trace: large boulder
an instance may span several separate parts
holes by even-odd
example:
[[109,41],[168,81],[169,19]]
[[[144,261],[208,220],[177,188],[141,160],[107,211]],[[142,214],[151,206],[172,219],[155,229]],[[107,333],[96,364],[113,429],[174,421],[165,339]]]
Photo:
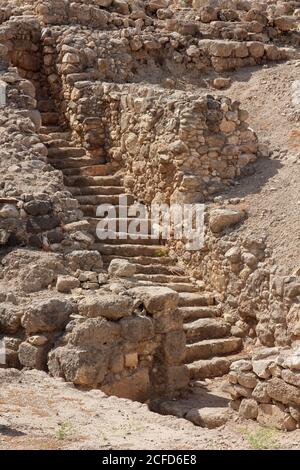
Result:
[[236,209],[214,209],[210,214],[209,225],[211,230],[216,233],[220,232],[225,229],[240,222],[245,216],[244,211]]
[[275,377],[268,381],[267,386],[267,392],[270,397],[275,400],[284,404],[291,404],[300,405],[300,389],[292,385],[288,384],[283,380],[279,378]]
[[10,303],[2,302],[0,305],[0,331],[6,333],[10,333],[12,334],[17,332],[21,325],[22,309],[15,305]]
[[257,421],[262,425],[269,427],[273,427],[280,430],[289,431],[296,429],[297,424],[290,414],[286,413],[277,406],[272,404],[260,404],[258,407],[258,412]]
[[86,271],[96,271],[102,268],[103,264],[101,255],[98,251],[94,250],[76,250],[68,254],[66,258],[69,264],[70,269],[73,271],[79,270]]
[[192,409],[187,413],[186,418],[188,420],[199,426],[211,429],[219,427],[225,424],[229,418],[229,411],[227,408],[217,407],[210,408],[208,407],[198,409],[196,408]]
[[123,259],[116,259],[112,260],[109,266],[108,271],[109,275],[113,277],[123,277],[121,278],[132,277],[136,272],[136,268],[135,264],[133,264]]
[[96,293],[94,295],[88,296],[83,299],[79,302],[78,309],[80,314],[86,317],[94,318],[95,317],[104,317],[108,319],[115,320],[132,315],[136,304],[135,300],[131,297],[123,295]]
[[133,288],[128,291],[128,294],[134,297],[142,302],[144,306],[148,313],[153,315],[158,314],[169,313],[176,309],[178,305],[179,296],[177,292],[167,287],[155,286],[141,286],[139,287]]
[[50,299],[33,301],[31,304],[25,307],[22,319],[22,325],[28,334],[32,334],[40,332],[53,332],[64,328],[68,321],[70,314],[74,311],[75,307],[73,303],[69,301],[56,298],[52,298]]

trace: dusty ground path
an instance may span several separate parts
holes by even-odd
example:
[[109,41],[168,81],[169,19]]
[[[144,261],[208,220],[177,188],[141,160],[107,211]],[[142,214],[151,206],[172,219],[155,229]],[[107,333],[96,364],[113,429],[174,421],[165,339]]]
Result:
[[182,449],[186,450],[197,449],[242,449],[255,448],[257,441],[260,446],[294,449],[300,449],[300,430],[289,433],[282,433],[263,429],[251,422],[230,420],[225,426],[212,430],[197,427],[183,419],[155,414],[149,411],[146,405],[106,396],[100,391],[83,392],[64,382],[51,378],[42,372],[34,371],[20,372],[12,369],[0,371],[0,450],[5,449],[100,449]]
[[300,111],[293,106],[292,93],[292,85],[295,81],[300,79],[300,60],[269,67],[242,69],[232,75],[233,84],[224,94],[240,101],[243,108],[249,112],[249,122],[251,126],[257,133],[261,144],[266,144],[272,153],[270,158],[260,159],[254,166],[254,173],[243,178],[231,189],[224,194],[225,198],[238,197],[245,197],[249,216],[248,220],[242,225],[241,231],[263,235],[267,235],[268,245],[272,250],[275,261],[288,272],[300,266],[300,132],[299,115]]

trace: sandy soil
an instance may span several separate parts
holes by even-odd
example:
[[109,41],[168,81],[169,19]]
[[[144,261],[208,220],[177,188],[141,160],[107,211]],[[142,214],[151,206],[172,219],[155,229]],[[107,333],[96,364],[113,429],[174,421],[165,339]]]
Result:
[[218,429],[210,430],[198,427],[184,420],[169,416],[162,416],[149,411],[147,405],[107,396],[97,390],[86,392],[78,390],[72,385],[49,377],[44,372],[7,370],[1,369],[0,374],[0,450],[41,449],[97,449],[101,450],[116,449],[181,449],[185,450],[198,449],[254,449],[257,441],[264,448],[300,449],[300,430],[288,433],[265,430],[255,423],[238,420],[231,420]]
[[266,234],[269,247],[271,248],[275,262],[283,267],[284,271],[289,272],[300,266],[300,135],[299,115],[300,109],[294,108],[292,97],[292,83],[300,78],[300,60],[271,67],[243,69],[232,75],[234,81],[230,89],[225,91],[227,95],[240,101],[243,108],[249,112],[249,123],[257,133],[261,144],[265,144],[271,153],[270,159],[261,159],[254,165],[254,174],[241,179],[229,192],[225,193],[225,197],[244,197],[247,205],[249,218],[240,230],[260,234]]

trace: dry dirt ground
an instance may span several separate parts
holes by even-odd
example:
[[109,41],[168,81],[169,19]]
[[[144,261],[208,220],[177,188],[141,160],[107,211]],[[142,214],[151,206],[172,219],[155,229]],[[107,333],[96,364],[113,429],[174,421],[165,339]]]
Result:
[[72,385],[49,377],[44,372],[7,370],[2,369],[0,373],[0,450],[24,450],[96,449],[100,450],[119,449],[155,449],[159,450],[170,449],[192,450],[197,449],[259,449],[263,448],[300,449],[300,430],[289,433],[285,433],[263,428],[253,422],[232,419],[225,425],[217,429],[211,430],[198,427],[184,420],[169,416],[162,416],[149,411],[146,405],[106,396],[99,390],[87,391],[79,391]]
[[248,122],[257,134],[263,150],[264,158],[260,158],[254,165],[247,167],[245,174],[231,187],[221,194],[225,200],[232,198],[245,198],[245,203],[242,207],[247,209],[248,217],[247,221],[241,225],[240,231],[246,234],[254,234],[258,236],[266,236],[267,243],[273,254],[274,262],[282,267],[283,273],[289,274],[296,268],[300,267],[300,219],[299,215],[300,205],[300,103],[297,108],[293,103],[292,92],[293,83],[300,79],[300,60],[296,59],[283,63],[252,67],[246,67],[230,73],[224,73],[223,76],[232,79],[232,85],[227,89],[219,91],[212,87],[213,79],[218,76],[215,72],[198,78],[184,77],[177,77],[174,83],[174,91],[177,89],[200,94],[224,95],[241,102],[241,108],[247,110],[249,114]]
[[293,105],[292,94],[292,85],[295,81],[300,79],[300,61],[298,60],[270,67],[243,69],[232,75],[233,84],[224,94],[240,101],[243,108],[249,112],[249,122],[251,126],[257,133],[261,144],[265,144],[271,153],[270,158],[262,158],[255,164],[253,174],[240,179],[234,187],[223,195],[227,198],[238,197],[244,197],[246,203],[249,217],[240,230],[257,234],[266,234],[269,248],[270,246],[276,264],[283,266],[283,270],[288,273],[300,266],[300,123],[300,110]]

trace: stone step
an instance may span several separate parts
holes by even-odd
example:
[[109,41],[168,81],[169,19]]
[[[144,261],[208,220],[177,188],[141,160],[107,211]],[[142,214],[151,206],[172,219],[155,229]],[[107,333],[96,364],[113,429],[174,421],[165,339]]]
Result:
[[60,121],[60,114],[56,112],[42,112],[41,114],[42,122],[43,126],[47,125],[52,126],[58,125]]
[[[81,204],[80,208],[84,214],[89,220],[94,220],[90,227],[96,227],[101,220],[106,220],[104,216],[104,218],[97,217],[97,209],[99,205],[95,204]],[[110,213],[110,216],[114,215],[114,218],[109,219],[111,220],[115,220],[117,221],[120,214],[120,211],[124,209],[124,207],[123,207],[118,204],[110,204],[111,208],[111,211],[114,210],[114,214]],[[117,231],[118,229],[118,224],[117,226]]]
[[[111,224],[111,227],[114,227],[116,231],[120,231],[120,227],[121,227],[121,231],[127,231],[127,233],[130,228],[129,224],[135,219],[129,218],[118,217],[114,218],[110,217],[111,218],[105,218],[105,220]],[[104,220],[104,218],[90,217],[88,219],[92,227],[96,227],[98,224],[100,220]],[[151,220],[141,219],[141,223],[143,223],[143,228],[149,227],[148,228],[148,234],[152,233],[151,232],[151,225],[152,221]],[[118,214],[119,216],[119,212],[118,210]]]
[[186,345],[186,363],[190,363],[198,360],[212,358],[210,357],[224,355],[232,353],[237,352],[241,349],[242,345],[242,339],[235,337],[228,337],[230,338],[209,339],[200,341],[196,343]]
[[191,283],[173,282],[171,283],[162,283],[163,286],[168,287],[174,290],[179,293],[183,293],[183,292],[187,293],[191,293],[198,292],[199,290],[199,288]]
[[221,338],[228,336],[230,332],[230,325],[222,320],[214,318],[202,318],[197,320],[184,324],[184,330],[186,334],[187,343],[196,342],[206,339]]
[[67,131],[65,132],[61,131],[63,132],[57,132],[45,134],[40,133],[39,135],[42,141],[45,142],[51,142],[62,141],[67,143],[68,145],[65,146],[69,146],[71,142],[70,143],[71,137],[71,132]]
[[68,190],[75,196],[100,195],[118,195],[122,194],[126,191],[125,190],[123,186],[88,186],[84,187],[68,187]]
[[63,132],[62,127],[63,126],[55,125],[44,126],[46,125],[42,126],[41,127],[39,130],[39,134],[44,135],[48,135],[52,134],[59,133]]
[[188,369],[191,380],[203,380],[207,378],[221,377],[229,372],[231,361],[228,357],[216,357],[209,359],[202,359],[185,365]]
[[[130,262],[136,264],[137,268],[141,266],[146,269],[149,267],[155,267],[159,268],[164,267],[167,269],[176,269],[176,262],[171,257],[165,256],[137,256],[135,257],[130,257]],[[110,255],[103,254],[102,258],[105,266],[108,267],[111,261],[117,257],[114,255]],[[128,256],[119,255],[118,258],[121,259],[128,259]]]
[[49,148],[48,151],[48,156],[49,158],[53,158],[53,162],[59,159],[70,159],[70,163],[72,162],[72,158],[82,157],[86,155],[86,150],[80,147],[55,147],[53,148]]
[[226,374],[228,374],[231,362],[228,358],[224,357],[214,357],[211,359],[201,359],[198,361],[192,362],[189,364],[187,366],[191,380],[199,380],[210,379],[214,377],[221,377]]
[[56,159],[49,159],[49,163],[55,167],[56,168],[64,171],[66,168],[66,170],[74,168],[79,168],[84,167],[90,165],[96,165],[105,163],[105,161],[103,161],[97,157],[93,158],[85,156],[81,156],[81,157],[74,158]]
[[91,176],[80,176],[74,175],[76,176],[69,176],[64,178],[65,185],[73,187],[74,186],[82,188],[90,187],[103,186],[120,186],[122,183],[122,176],[118,175]]
[[183,318],[186,322],[195,320],[203,318],[214,318],[219,316],[220,315],[220,311],[219,306],[194,306],[192,307],[179,307],[178,310],[181,314]]
[[141,281],[145,281],[153,283],[187,283],[187,284],[191,283],[189,277],[185,276],[165,274],[140,274],[140,273],[133,276],[137,279]]
[[[112,232],[109,236],[107,232],[107,237],[110,237],[104,240],[99,238],[96,231],[92,230],[89,232],[100,242],[108,243],[114,245],[130,245],[134,244],[149,245],[160,244],[160,240],[159,239],[151,238],[147,238],[147,236],[140,235],[136,238],[131,238],[128,234],[119,232]],[[122,238],[119,237],[121,236]]]
[[62,147],[74,147],[74,143],[73,143],[69,141],[60,139],[53,140],[47,139],[49,140],[44,140],[43,142],[49,150],[50,149]]
[[179,306],[181,307],[186,306],[184,307],[193,306],[203,306],[214,305],[215,303],[215,298],[214,294],[210,293],[193,294],[191,293],[183,293],[179,295]]
[[72,168],[64,169],[64,175],[67,176],[106,176],[112,173],[113,169],[111,165],[107,163],[108,164],[103,164],[86,166],[79,168]]
[[139,244],[133,245],[117,245],[98,243],[93,244],[93,249],[98,250],[101,254],[106,255],[113,255],[114,258],[118,258],[121,256],[128,258],[136,257],[141,256],[147,256],[147,257],[151,256],[156,257],[162,248],[162,245],[143,245]]
[[167,287],[179,293],[186,292],[194,292],[198,291],[197,287],[196,287],[191,284],[185,283],[167,282],[169,283],[156,283],[149,281],[144,281],[140,280],[139,283],[142,285],[153,286],[157,286],[158,284],[161,286]]
[[38,101],[37,106],[38,110],[42,113],[46,112],[54,112],[56,111],[55,107],[55,103],[52,100],[42,99]]
[[[179,276],[184,274],[183,270],[176,266],[167,266],[160,264],[150,264],[146,265],[138,263],[136,263],[136,273],[146,275],[144,274],[151,275],[170,275],[174,276],[178,275]],[[148,260],[151,261],[153,260]]]
[[[124,202],[120,198],[123,196],[127,196],[127,204],[131,205],[134,201],[134,197],[132,195],[124,194],[114,194],[112,195],[82,195],[76,196],[76,198],[79,202],[80,204],[85,205],[92,205],[97,206],[101,204],[105,204],[118,205],[122,206]],[[99,223],[100,221],[102,219],[99,219]]]

